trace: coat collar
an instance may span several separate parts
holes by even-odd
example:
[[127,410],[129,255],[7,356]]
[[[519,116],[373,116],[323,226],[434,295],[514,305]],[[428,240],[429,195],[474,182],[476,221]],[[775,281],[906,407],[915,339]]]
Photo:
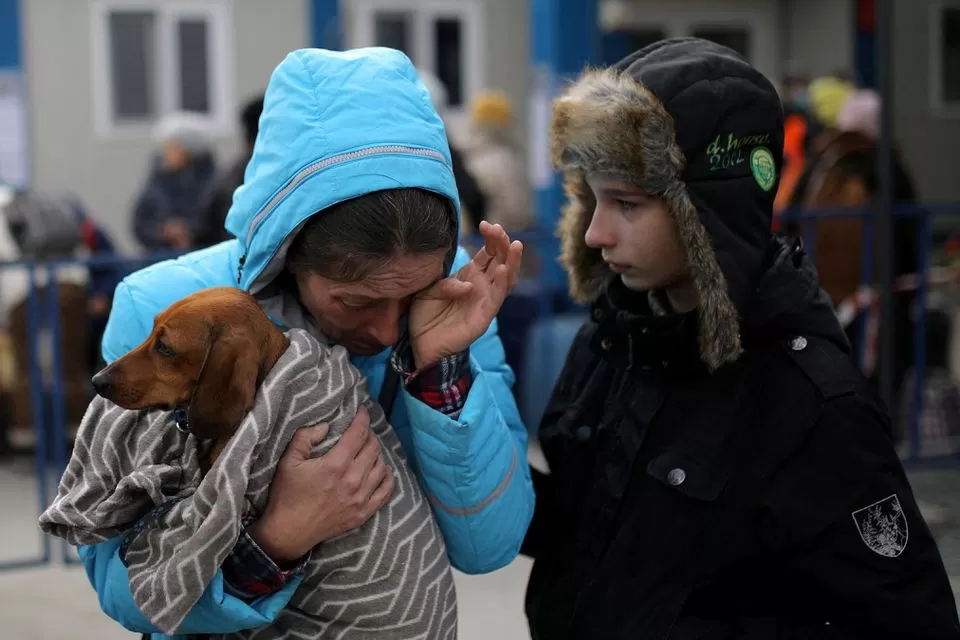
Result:
[[617,279],[609,284],[605,294],[591,306],[591,318],[599,327],[591,342],[591,346],[603,359],[632,372],[646,374],[680,372],[707,371],[700,357],[698,341],[699,329],[696,312],[681,314],[656,315],[651,307],[647,293],[629,291]]

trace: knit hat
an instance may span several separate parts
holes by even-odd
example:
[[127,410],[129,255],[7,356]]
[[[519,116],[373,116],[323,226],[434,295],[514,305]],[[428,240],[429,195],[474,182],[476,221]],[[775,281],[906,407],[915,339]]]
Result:
[[876,91],[865,89],[854,92],[846,101],[837,117],[836,127],[842,131],[854,131],[859,132],[875,140],[879,137],[879,122],[881,106],[881,100],[879,95]]
[[211,141],[208,132],[208,126],[202,115],[190,112],[176,112],[163,116],[154,129],[154,140],[159,146],[171,141],[177,142],[193,155],[198,155],[211,151]]
[[823,125],[831,128],[836,126],[836,119],[845,103],[855,91],[855,86],[848,81],[835,77],[822,77],[811,82],[808,89],[809,97],[814,114]]
[[481,126],[506,127],[510,125],[512,117],[512,107],[509,99],[503,91],[488,90],[481,93],[473,102],[471,109],[471,117],[474,125]]

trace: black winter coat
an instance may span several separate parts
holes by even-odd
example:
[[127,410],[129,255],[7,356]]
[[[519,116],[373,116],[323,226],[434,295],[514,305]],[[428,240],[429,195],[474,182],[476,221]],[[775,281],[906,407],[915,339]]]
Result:
[[[664,39],[628,57],[611,69],[586,71],[554,104],[551,135],[554,164],[563,171],[569,201],[560,223],[562,254],[575,298],[592,304],[592,318],[578,334],[540,425],[540,438],[551,474],[536,476],[537,506],[523,551],[535,558],[525,603],[534,640],[960,639],[960,625],[949,580],[893,446],[889,416],[852,361],[849,346],[813,266],[798,243],[773,237],[769,226],[782,154],[783,120],[779,97],[771,83],[734,51],[698,38]],[[670,214],[687,262],[686,277],[698,303],[692,313],[674,314],[653,294],[628,290],[604,261],[605,255],[628,259],[637,239],[587,235],[597,204],[586,178],[592,173],[614,178],[656,196],[664,208],[621,206],[626,225],[644,230],[643,217]],[[634,268],[631,277],[653,279],[648,265]]]
[[[801,250],[782,247],[778,264],[770,269],[764,288],[775,293],[764,305],[775,318],[761,330],[743,329],[744,353],[737,362],[709,375],[697,355],[695,315],[654,317],[641,294],[630,294],[618,286],[593,307],[592,319],[580,331],[544,416],[539,433],[551,474],[535,474],[538,506],[523,552],[535,558],[525,606],[535,640],[669,638],[676,640],[701,639],[960,638],[954,598],[936,544],[922,518],[892,442],[889,418],[849,356],[847,344],[819,291],[813,289],[813,272]],[[785,314],[798,290],[796,273],[805,273],[807,290],[801,313]]]

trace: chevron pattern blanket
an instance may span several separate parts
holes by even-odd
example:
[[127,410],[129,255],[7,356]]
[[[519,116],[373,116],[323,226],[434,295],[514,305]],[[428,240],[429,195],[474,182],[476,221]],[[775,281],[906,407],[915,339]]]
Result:
[[94,399],[83,420],[71,459],[59,485],[57,498],[39,519],[42,530],[77,545],[95,544],[119,535],[159,504],[172,504],[155,526],[133,539],[125,555],[133,598],[146,617],[165,633],[174,635],[236,542],[246,510],[263,511],[276,465],[297,428],[321,422],[332,425],[327,439],[317,448],[318,456],[330,448],[350,423],[361,403],[369,409],[372,428],[398,481],[392,500],[361,528],[315,547],[303,581],[287,607],[270,626],[221,637],[271,640],[294,638],[383,639],[455,639],[457,624],[455,588],[443,541],[428,503],[380,406],[370,398],[364,376],[351,364],[343,347],[326,347],[302,330],[289,331],[290,344],[258,390],[255,405],[205,477],[200,477],[197,440],[177,429],[168,413],[126,411],[100,398]]

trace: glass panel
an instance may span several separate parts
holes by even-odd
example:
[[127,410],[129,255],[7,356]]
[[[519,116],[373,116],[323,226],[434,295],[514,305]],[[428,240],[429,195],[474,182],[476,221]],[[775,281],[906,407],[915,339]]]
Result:
[[663,29],[652,27],[640,27],[638,28],[632,28],[626,31],[625,35],[629,44],[629,50],[633,52],[666,38],[666,34]]
[[448,92],[448,103],[450,107],[457,107],[463,105],[464,93],[463,48],[461,23],[459,19],[453,18],[442,18],[436,20],[434,24],[435,38],[435,61],[436,75],[444,84]]
[[156,59],[156,14],[148,11],[112,11],[109,16],[110,60],[112,76],[112,101],[114,117],[120,120],[142,120],[152,118],[156,112]]
[[178,37],[179,57],[180,109],[204,113],[210,112],[208,33],[208,25],[204,19],[183,19],[178,22]]
[[387,47],[403,51],[416,65],[417,63],[414,57],[412,38],[411,16],[410,12],[377,12],[374,17],[375,23],[375,45]]
[[718,26],[705,26],[694,29],[693,36],[705,39],[730,48],[739,53],[746,59],[750,60],[750,33],[747,28]]
[[953,103],[960,102],[960,8],[944,8],[941,21],[941,74],[942,100],[946,103]]

